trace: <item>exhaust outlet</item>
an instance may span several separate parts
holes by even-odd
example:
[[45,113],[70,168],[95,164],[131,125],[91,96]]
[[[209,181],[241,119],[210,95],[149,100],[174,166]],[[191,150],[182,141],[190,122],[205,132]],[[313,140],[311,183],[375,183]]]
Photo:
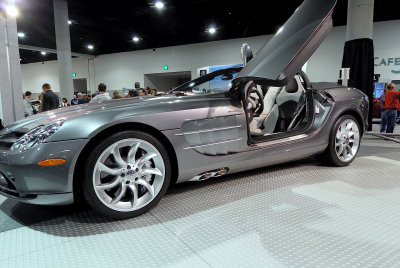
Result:
[[224,168],[223,168],[215,170],[204,172],[196,176],[189,181],[203,181],[213,177],[219,177],[225,175],[229,170],[230,169],[226,167]]

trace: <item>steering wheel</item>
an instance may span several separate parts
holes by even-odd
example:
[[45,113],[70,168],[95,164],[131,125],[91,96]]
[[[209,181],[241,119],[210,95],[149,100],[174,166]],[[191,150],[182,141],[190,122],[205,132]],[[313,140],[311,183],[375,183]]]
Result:
[[262,91],[253,81],[249,81],[246,85],[245,87],[245,91],[246,111],[248,112],[249,118],[249,122],[251,122],[252,121],[254,117],[256,117],[260,115],[264,109],[264,97]]

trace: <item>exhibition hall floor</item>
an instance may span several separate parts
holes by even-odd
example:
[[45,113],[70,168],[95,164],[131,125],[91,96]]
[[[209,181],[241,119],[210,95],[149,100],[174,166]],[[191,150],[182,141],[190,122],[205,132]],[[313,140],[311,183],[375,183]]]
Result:
[[358,157],[351,166],[343,168],[327,167],[312,159],[245,172],[203,182],[176,185],[151,212],[137,218],[113,222],[84,210],[79,211],[73,207],[42,207],[20,203],[0,197],[0,267],[195,267],[400,267],[400,144],[365,135]]

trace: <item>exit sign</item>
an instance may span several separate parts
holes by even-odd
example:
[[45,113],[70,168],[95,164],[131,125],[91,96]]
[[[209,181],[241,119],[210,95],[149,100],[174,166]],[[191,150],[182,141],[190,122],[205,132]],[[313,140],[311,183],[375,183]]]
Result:
[[76,77],[77,75],[77,73],[72,73],[72,77]]
[[164,65],[163,68],[164,70],[168,70],[168,65]]

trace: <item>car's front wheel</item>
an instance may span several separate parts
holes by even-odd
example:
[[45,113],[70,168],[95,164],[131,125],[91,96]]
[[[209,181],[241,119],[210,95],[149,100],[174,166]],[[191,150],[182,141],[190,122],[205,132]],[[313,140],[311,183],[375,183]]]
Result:
[[89,205],[94,209],[104,215],[116,219],[121,219],[133,217],[146,212],[152,207],[156,205],[166,192],[169,184],[171,175],[170,170],[170,163],[168,155],[162,144],[155,138],[149,134],[137,131],[125,131],[111,136],[99,143],[93,150],[87,160],[84,180],[82,185],[85,198]]
[[353,116],[349,115],[342,115],[336,122],[331,132],[330,137],[329,144],[324,154],[324,158],[327,163],[331,165],[338,166],[346,166],[350,164],[355,158],[360,146],[361,136],[360,131],[360,127],[357,121]]

